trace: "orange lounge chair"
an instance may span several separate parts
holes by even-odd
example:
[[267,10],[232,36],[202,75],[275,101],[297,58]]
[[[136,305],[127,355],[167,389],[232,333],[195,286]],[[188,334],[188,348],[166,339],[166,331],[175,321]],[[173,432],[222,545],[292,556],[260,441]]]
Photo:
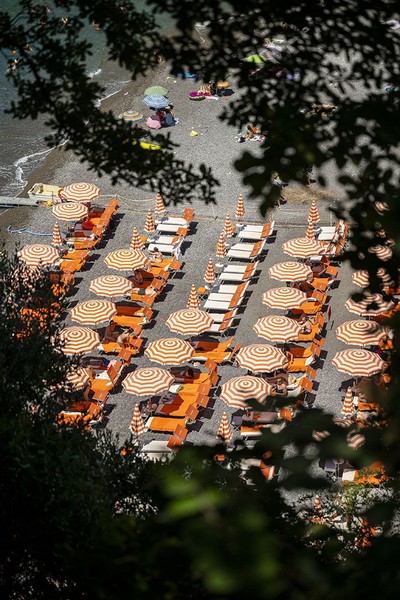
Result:
[[[158,415],[165,415],[169,417],[185,417],[187,412],[188,407],[194,405],[195,403],[194,397],[188,399],[184,399],[179,396],[180,402],[176,403],[166,403],[160,410],[155,413]],[[177,399],[175,397],[174,401]]]
[[136,328],[138,325],[142,325],[146,323],[145,317],[128,316],[118,315],[114,315],[111,322],[122,327],[126,327],[132,329]]
[[150,417],[146,423],[147,428],[152,431],[169,432],[171,433],[175,431],[177,426],[180,425],[184,427],[187,421],[187,417],[181,418],[155,417]]
[[67,260],[65,259],[61,261],[60,266],[60,271],[64,273],[73,274],[81,270],[85,263],[85,260]]

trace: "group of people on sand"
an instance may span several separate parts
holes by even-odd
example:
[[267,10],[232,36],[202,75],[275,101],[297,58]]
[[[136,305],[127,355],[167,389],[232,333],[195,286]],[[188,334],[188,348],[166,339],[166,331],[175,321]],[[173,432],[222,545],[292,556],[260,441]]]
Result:
[[168,127],[176,124],[179,121],[175,118],[172,105],[169,105],[165,107],[156,111],[156,115],[159,119],[160,121],[161,127]]

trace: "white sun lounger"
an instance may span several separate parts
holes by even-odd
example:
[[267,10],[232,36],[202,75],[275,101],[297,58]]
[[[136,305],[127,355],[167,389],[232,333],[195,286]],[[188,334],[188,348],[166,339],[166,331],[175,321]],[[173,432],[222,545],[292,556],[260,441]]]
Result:
[[250,283],[250,282],[247,281],[239,285],[232,285],[220,284],[214,285],[211,289],[211,293],[216,292],[214,293],[230,294],[234,294],[241,288],[242,292],[240,293],[244,293],[247,289]]
[[251,272],[247,275],[243,273],[221,272],[218,278],[218,279],[222,281],[229,281],[244,282],[251,278]]
[[179,243],[180,239],[179,236],[157,235],[156,235],[152,237],[152,243],[163,245],[175,245],[175,246]]
[[235,300],[233,296],[230,301],[224,301],[220,300],[220,301],[215,300],[207,299],[204,305],[204,309],[209,310],[207,309],[222,311],[226,312],[237,307],[241,304],[243,300],[243,296],[236,299]]
[[225,302],[229,302],[232,298],[234,295],[234,293],[222,293],[216,292],[218,293],[210,293],[208,296],[208,300],[212,300]]
[[240,258],[244,259],[249,260],[259,255],[262,251],[265,245],[265,240],[258,242],[254,244],[238,243],[233,245],[229,250],[227,254],[228,258]]
[[260,240],[265,239],[273,234],[275,222],[274,221],[263,226],[259,226],[245,225],[245,227],[238,232],[238,239]]
[[209,316],[213,319],[215,324],[220,324],[226,320],[233,320],[236,315],[238,309],[234,309],[228,313],[214,313],[208,312]]
[[259,263],[259,261],[255,261],[255,262],[249,265],[230,263],[225,266],[223,272],[226,273],[240,273],[244,274],[244,273],[252,268],[255,270],[257,267]]
[[178,246],[178,244],[161,244],[157,242],[153,243],[148,244],[148,249],[151,253],[155,248],[164,255],[173,254],[176,250]]
[[179,225],[181,224],[165,223],[161,222],[156,225],[156,231],[159,232],[177,233],[177,231],[183,227],[187,228],[187,223],[185,226]]
[[160,218],[155,221],[156,225],[160,224],[167,225],[178,225],[181,227],[186,227],[188,226],[188,222],[183,218],[177,217],[163,217],[165,218]]

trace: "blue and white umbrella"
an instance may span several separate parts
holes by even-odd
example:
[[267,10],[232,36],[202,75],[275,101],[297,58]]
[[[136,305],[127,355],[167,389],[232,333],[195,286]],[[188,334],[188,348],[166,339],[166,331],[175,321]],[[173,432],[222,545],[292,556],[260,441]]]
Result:
[[146,104],[149,108],[159,109],[164,108],[170,104],[170,102],[165,96],[157,95],[149,95],[151,96],[146,96],[142,103]]

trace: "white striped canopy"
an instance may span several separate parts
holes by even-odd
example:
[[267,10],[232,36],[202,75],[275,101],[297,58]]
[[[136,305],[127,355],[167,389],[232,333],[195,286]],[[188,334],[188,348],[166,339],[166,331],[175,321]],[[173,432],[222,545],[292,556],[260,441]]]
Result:
[[79,367],[66,375],[66,382],[71,385],[74,389],[78,390],[84,388],[90,380],[90,372],[87,368]]
[[59,224],[56,222],[53,229],[52,240],[52,245],[55,246],[61,246],[63,242],[60,229]]
[[261,301],[268,306],[276,308],[287,309],[300,307],[307,299],[307,294],[304,292],[298,289],[290,287],[280,287],[276,288],[273,288],[264,293]]
[[216,245],[216,256],[219,258],[223,258],[227,253],[226,243],[225,240],[225,236],[223,232],[221,232],[218,241]]
[[98,295],[114,298],[121,296],[125,296],[132,292],[133,286],[132,282],[128,279],[124,277],[115,275],[104,275],[106,276],[101,276],[91,281],[89,289]]
[[75,202],[89,202],[97,198],[100,194],[100,189],[93,184],[81,182],[77,183],[71,184],[61,189],[59,192],[60,197],[65,200]]
[[145,268],[149,263],[148,257],[140,250],[129,250],[121,249],[109,253],[105,258],[105,262],[108,267],[119,270],[132,271],[132,270]]
[[128,374],[122,382],[122,385],[127,392],[136,395],[143,396],[154,395],[168,389],[174,381],[174,376],[169,371],[155,367],[153,368],[141,368],[137,369],[133,372]]
[[155,213],[158,214],[164,213],[166,209],[164,204],[163,199],[160,193],[157,193],[156,198],[155,209]]
[[268,271],[270,277],[282,281],[291,281],[289,282],[303,281],[313,275],[311,268],[303,263],[291,261],[286,262],[278,263],[269,268]]
[[271,341],[280,342],[285,342],[296,339],[300,333],[303,326],[297,321],[285,316],[270,315],[265,317],[258,319],[253,328],[260,337],[263,337]]
[[251,345],[241,348],[236,356],[236,360],[239,365],[240,366],[254,372],[267,372],[267,373],[286,368],[288,365],[288,359],[284,353],[278,348],[271,345],[263,344],[251,344]]
[[308,258],[312,256],[318,255],[322,255],[325,251],[325,247],[319,242],[305,238],[295,238],[290,240],[282,245],[283,250],[285,253],[298,258]]
[[60,332],[60,341],[63,343],[62,350],[66,355],[73,355],[81,353],[89,353],[95,349],[100,343],[100,337],[98,333],[87,327],[71,326],[64,329]]
[[341,414],[344,415],[352,415],[356,412],[354,404],[353,393],[350,387],[348,387],[342,404],[341,410]]
[[130,244],[130,250],[139,250],[143,248],[144,244],[136,228],[136,226],[133,230],[132,238]]
[[230,215],[228,214],[226,214],[226,216],[222,232],[225,236],[226,237],[232,237],[234,233],[234,229],[232,224],[231,222]]
[[76,305],[70,312],[71,319],[82,324],[98,326],[111,320],[116,313],[116,307],[114,303],[107,300],[101,300],[98,299],[94,300],[90,300],[82,302]]
[[357,449],[364,445],[366,441],[366,439],[364,435],[358,432],[352,432],[349,433],[346,437],[347,437],[348,446],[352,449],[356,450]]
[[223,413],[218,430],[217,435],[219,437],[226,443],[228,443],[232,440],[233,436],[232,429],[226,412],[223,412]]
[[242,194],[240,194],[238,200],[235,213],[235,217],[238,219],[240,219],[244,217],[245,216],[244,199]]
[[207,312],[199,309],[186,309],[188,308],[171,313],[166,322],[166,324],[171,331],[185,335],[192,335],[201,333],[209,329],[213,325],[213,320]]
[[319,213],[317,208],[316,201],[313,199],[311,203],[310,209],[309,211],[308,220],[312,222],[312,223],[316,223],[321,220],[320,219]]
[[332,364],[334,364],[340,372],[346,373],[352,376],[371,376],[380,372],[385,364],[379,355],[368,350],[360,349],[350,349],[337,352],[332,360]]
[[[369,274],[367,270],[360,270],[353,273],[352,278],[352,282],[357,285],[361,287],[369,287]],[[385,268],[382,267],[377,270],[377,275],[381,280],[383,285],[394,285],[394,282],[390,275],[386,272]]]
[[190,359],[194,353],[194,348],[186,341],[176,338],[164,338],[151,342],[145,350],[145,354],[153,361],[163,364],[180,364]]
[[147,214],[146,220],[145,224],[144,229],[147,233],[153,233],[155,230],[155,225],[154,220],[150,209]]
[[132,433],[136,438],[140,435],[145,432],[145,425],[139,409],[139,406],[136,402],[134,409],[133,416],[130,425],[130,429]]
[[[392,300],[384,301],[381,294],[366,294],[360,302],[356,302],[351,298],[348,299],[345,304],[346,307],[349,311],[362,316],[372,316],[382,314],[392,309],[393,308],[393,304]],[[371,304],[376,304],[375,308],[371,308]]]
[[192,283],[190,294],[188,299],[187,308],[190,309],[199,309],[200,305],[200,301],[195,287]]
[[376,255],[380,260],[385,261],[392,259],[393,253],[392,249],[388,246],[381,245],[377,245],[368,249],[368,252]]
[[60,260],[60,255],[58,250],[49,245],[41,244],[32,244],[23,247],[19,253],[20,260],[30,267],[41,267],[52,265]]
[[310,240],[312,241],[316,241],[315,231],[314,227],[313,222],[309,220],[308,222],[308,226],[305,233],[305,237]]
[[210,257],[209,260],[206,271],[204,277],[204,281],[208,284],[210,285],[215,282],[216,278],[215,268],[214,267],[213,261]]
[[79,221],[88,216],[88,208],[83,204],[78,203],[74,202],[69,202],[67,203],[62,203],[54,205],[52,209],[52,214],[56,217],[65,221]]
[[360,319],[346,322],[337,327],[336,332],[337,338],[346,343],[364,346],[375,344],[377,344],[386,337],[390,331],[389,328],[383,326],[373,321]]
[[263,403],[268,395],[271,395],[273,391],[272,386],[267,382],[259,377],[249,376],[239,376],[231,379],[221,386],[220,398],[230,406],[244,410],[247,406],[247,400],[254,399],[261,403]]

